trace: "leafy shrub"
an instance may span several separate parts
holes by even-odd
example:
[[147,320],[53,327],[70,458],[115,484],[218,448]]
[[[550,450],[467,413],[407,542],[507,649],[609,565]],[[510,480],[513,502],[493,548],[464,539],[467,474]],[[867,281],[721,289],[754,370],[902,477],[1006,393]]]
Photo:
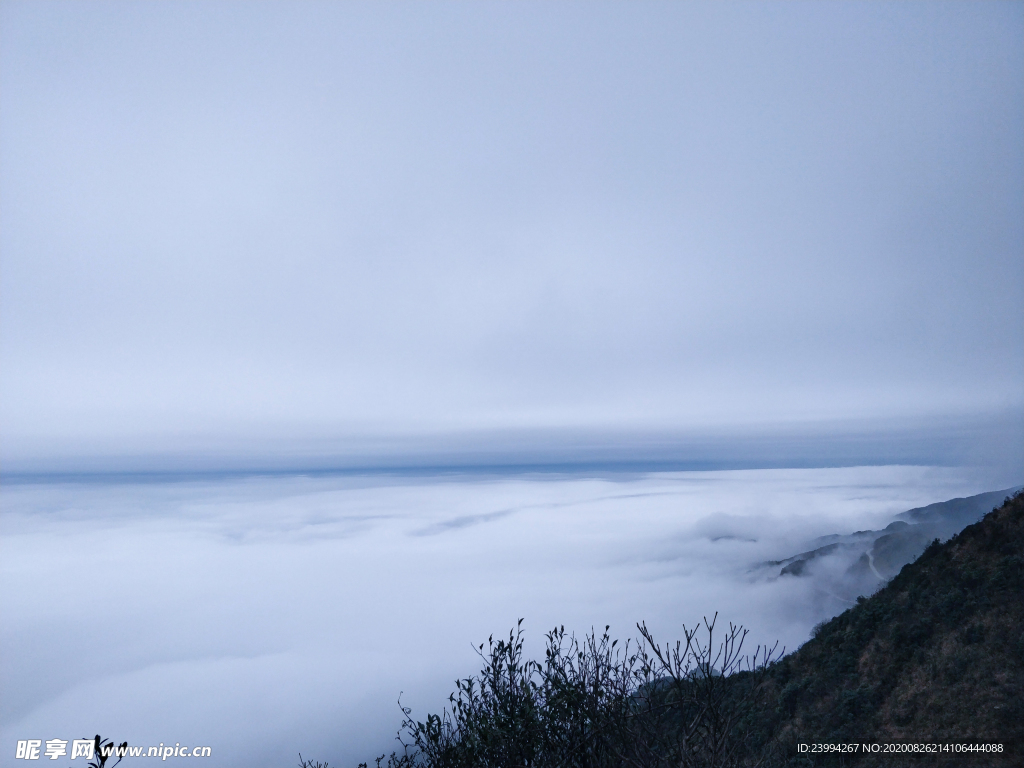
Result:
[[741,654],[747,631],[732,624],[716,642],[716,618],[684,631],[684,639],[673,646],[660,646],[645,625],[639,624],[640,638],[621,647],[605,631],[600,637],[593,632],[580,640],[560,626],[547,634],[544,661],[525,660],[523,653],[522,619],[507,638],[478,647],[483,664],[480,674],[458,681],[443,714],[428,714],[424,720],[414,719],[409,708],[401,707],[405,716],[399,738],[403,748],[388,759],[388,768],[440,768],[526,766],[598,767],[603,766],[736,766],[756,763],[770,747],[770,735],[760,732],[757,712],[767,671],[776,649],[757,648],[752,657]]

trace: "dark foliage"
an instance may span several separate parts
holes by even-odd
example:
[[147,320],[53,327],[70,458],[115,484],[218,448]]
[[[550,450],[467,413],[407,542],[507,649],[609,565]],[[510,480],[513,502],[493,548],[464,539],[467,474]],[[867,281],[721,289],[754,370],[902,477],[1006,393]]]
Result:
[[[772,706],[764,714],[767,731],[778,731],[782,753],[792,757],[791,765],[807,764],[795,758],[797,743],[1002,743],[1002,753],[968,758],[961,755],[939,755],[929,764],[1024,765],[1024,510],[1024,496],[1017,494],[976,524],[967,527],[945,544],[934,540],[916,562],[907,566],[880,591],[818,628],[810,641],[771,669],[768,686]],[[818,758],[813,765],[895,764],[873,756],[845,757]]]
[[774,651],[758,648],[751,657],[741,654],[746,631],[732,624],[718,639],[715,619],[684,631],[684,640],[672,646],[659,645],[645,626],[639,624],[640,640],[620,648],[607,632],[578,639],[559,627],[548,633],[544,662],[524,659],[521,623],[506,639],[490,640],[478,650],[484,664],[479,675],[458,681],[447,711],[418,720],[403,706],[402,751],[389,757],[388,768],[457,768],[473,766],[563,766],[567,768],[609,766],[733,766],[762,764],[765,751],[764,739],[754,737],[755,713]]
[[94,739],[93,760],[87,764],[87,768],[106,768],[107,761],[114,756],[118,758],[110,768],[117,765],[127,753],[128,747],[127,741],[115,746],[112,740],[104,740],[97,734]]

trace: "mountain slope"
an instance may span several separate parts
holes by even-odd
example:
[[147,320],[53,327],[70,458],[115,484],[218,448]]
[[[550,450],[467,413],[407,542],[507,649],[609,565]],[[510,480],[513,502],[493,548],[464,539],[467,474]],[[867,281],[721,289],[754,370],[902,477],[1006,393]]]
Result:
[[[814,638],[773,668],[772,693],[783,755],[797,755],[796,744],[821,742],[842,743],[1002,743],[1003,753],[987,756],[946,754],[927,760],[927,764],[1024,765],[1024,496],[1019,494],[942,545],[936,541],[879,592],[818,628]],[[861,756],[856,762],[891,766],[899,761]],[[817,759],[814,764],[839,764],[840,758]]]

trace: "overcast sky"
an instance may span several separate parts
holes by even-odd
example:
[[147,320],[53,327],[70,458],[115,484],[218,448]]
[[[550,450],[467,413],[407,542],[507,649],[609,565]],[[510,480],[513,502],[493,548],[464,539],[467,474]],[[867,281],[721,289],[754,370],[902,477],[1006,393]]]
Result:
[[1024,4],[1018,3],[656,3],[65,3],[4,1],[0,9],[0,413],[5,455],[93,444],[151,447],[189,434],[209,441],[514,429],[700,429],[827,420],[940,418],[1022,412],[1024,394]]

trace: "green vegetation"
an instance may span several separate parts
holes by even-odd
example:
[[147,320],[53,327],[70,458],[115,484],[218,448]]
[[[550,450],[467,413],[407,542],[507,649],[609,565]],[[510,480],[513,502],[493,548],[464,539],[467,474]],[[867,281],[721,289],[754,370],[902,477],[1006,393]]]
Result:
[[685,631],[685,640],[671,647],[659,645],[644,625],[639,626],[641,637],[631,651],[629,642],[621,650],[605,631],[599,638],[595,632],[580,640],[558,628],[548,633],[544,662],[524,660],[521,624],[505,639],[479,646],[483,667],[479,675],[458,681],[448,709],[442,715],[429,715],[419,722],[406,707],[401,750],[387,760],[389,768],[451,768],[475,766],[721,766],[747,764],[765,741],[752,738],[749,715],[761,700],[773,652],[758,648],[751,657],[741,654],[746,631],[731,624],[719,637],[715,619]]
[[[1024,752],[1024,497],[1020,493],[976,524],[969,526],[943,545],[935,540],[916,561],[906,567],[880,591],[818,628],[812,640],[771,668],[769,688],[776,707],[765,714],[784,754],[794,755],[796,744],[813,742],[988,743],[1003,744],[1002,756],[968,757],[971,765],[1020,765]],[[929,764],[963,764],[963,755],[938,757]],[[888,765],[884,760],[861,758],[864,764]],[[840,765],[838,757],[814,763]]]

